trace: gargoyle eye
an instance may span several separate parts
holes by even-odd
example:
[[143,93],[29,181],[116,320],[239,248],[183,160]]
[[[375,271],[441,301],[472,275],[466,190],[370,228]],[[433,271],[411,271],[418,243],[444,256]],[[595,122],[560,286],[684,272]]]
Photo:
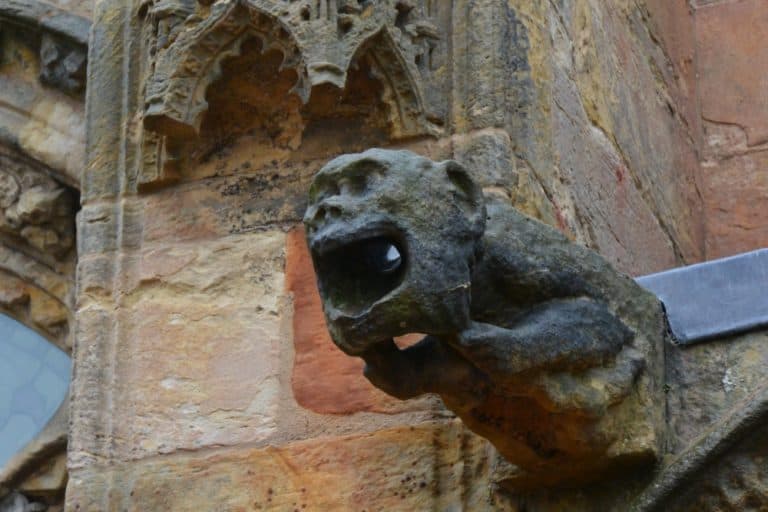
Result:
[[365,174],[356,174],[354,175],[349,175],[339,179],[337,187],[338,186],[341,194],[356,196],[365,193],[367,186],[367,178]]
[[402,257],[397,247],[390,242],[384,239],[374,239],[369,242],[365,255],[367,266],[374,271],[381,274],[390,274],[396,271],[402,263]]

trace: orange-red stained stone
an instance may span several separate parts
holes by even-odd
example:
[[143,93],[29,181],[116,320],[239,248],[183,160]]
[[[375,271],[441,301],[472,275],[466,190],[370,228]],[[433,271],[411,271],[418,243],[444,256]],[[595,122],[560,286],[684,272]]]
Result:
[[701,109],[704,120],[742,126],[746,131],[750,145],[768,141],[768,101],[765,101],[768,84],[766,73],[768,66],[768,11],[765,0],[745,0],[736,2],[725,2],[701,7],[696,12],[696,29]]
[[292,293],[294,306],[293,327],[295,357],[292,381],[293,392],[296,400],[300,405],[315,412],[327,414],[347,414],[363,411],[391,413],[414,409],[416,402],[401,402],[388,396],[371,385],[363,376],[363,363],[361,359],[347,356],[335,346],[329,336],[316,283],[315,274],[306,242],[303,228],[297,227],[288,234],[286,254],[286,287]]

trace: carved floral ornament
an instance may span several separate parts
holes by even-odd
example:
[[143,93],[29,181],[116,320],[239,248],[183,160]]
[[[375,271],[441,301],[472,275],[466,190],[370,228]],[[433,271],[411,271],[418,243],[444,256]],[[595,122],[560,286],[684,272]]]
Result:
[[144,111],[144,126],[158,134],[173,137],[189,137],[198,133],[207,104],[205,97],[207,87],[219,77],[223,59],[238,55],[244,41],[254,37],[261,39],[264,51],[277,49],[284,57],[282,68],[296,69],[298,78],[293,90],[304,102],[308,101],[312,87],[325,83],[344,88],[347,72],[356,55],[366,52],[384,84],[384,99],[391,108],[392,137],[398,138],[439,132],[440,119],[424,96],[424,81],[430,73],[429,56],[439,42],[438,31],[428,20],[434,8],[429,0],[306,0],[220,0],[210,5],[193,6],[189,0],[167,0],[152,3],[144,9],[145,17],[155,29],[150,41],[151,65],[146,84]]

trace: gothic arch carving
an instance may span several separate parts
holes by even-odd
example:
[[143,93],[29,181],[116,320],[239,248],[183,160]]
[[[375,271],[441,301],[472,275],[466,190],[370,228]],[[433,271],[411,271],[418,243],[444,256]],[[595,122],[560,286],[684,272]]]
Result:
[[77,194],[51,177],[51,173],[42,165],[16,152],[0,147],[0,310],[39,332],[67,353],[71,350],[72,293],[74,288],[75,246],[75,216],[77,208]]
[[[60,182],[61,175],[50,168],[14,149],[0,145],[0,313],[12,318],[41,335],[68,355],[72,353],[74,298],[74,277],[76,261],[75,232],[75,217],[77,209],[77,192]],[[25,493],[49,496],[54,502],[66,483],[66,453],[68,425],[68,394],[60,404],[57,411],[42,430],[0,468],[0,497],[14,492],[18,500],[26,501]],[[0,343],[12,343],[3,337]],[[43,476],[35,482],[36,475]]]
[[[261,39],[263,51],[277,49],[284,55],[283,68],[301,69],[301,54],[283,26],[268,13],[237,1],[216,3],[211,9],[210,15],[200,23],[184,31],[165,49],[160,50],[152,73],[147,82],[144,119],[145,127],[164,135],[183,137],[198,133],[203,115],[208,106],[205,97],[206,89],[221,75],[221,64],[226,58],[239,55],[244,40],[254,37]],[[295,90],[304,100],[309,93],[300,72]]]
[[187,137],[198,133],[203,114],[207,108],[204,91],[219,77],[221,61],[239,53],[241,44],[249,37],[260,37],[264,50],[278,49],[284,56],[283,66],[295,69],[298,77],[294,90],[306,103],[312,86],[328,83],[343,89],[349,67],[355,58],[368,53],[387,89],[384,100],[390,104],[393,139],[439,132],[437,116],[431,115],[424,97],[424,81],[430,70],[425,63],[431,50],[439,39],[437,31],[425,18],[429,13],[425,2],[408,2],[392,0],[369,2],[334,0],[289,1],[285,0],[219,0],[209,8],[202,6],[183,20],[178,15],[174,26],[167,30],[168,35],[158,48],[147,80],[144,113],[144,126],[162,137]]
[[401,138],[426,134],[435,134],[439,129],[428,117],[426,105],[421,88],[414,80],[418,73],[415,68],[415,59],[407,61],[402,53],[398,52],[398,45],[389,27],[383,27],[380,31],[359,46],[359,51],[369,58],[373,69],[384,86],[384,101],[389,107],[390,116],[389,121],[393,138]]

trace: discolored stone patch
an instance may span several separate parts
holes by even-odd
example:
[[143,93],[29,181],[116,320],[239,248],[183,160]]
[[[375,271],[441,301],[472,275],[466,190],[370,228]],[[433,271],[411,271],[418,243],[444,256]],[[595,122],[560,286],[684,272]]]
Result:
[[316,283],[316,279],[306,242],[303,228],[297,227],[288,233],[286,243],[286,287],[293,297],[293,328],[295,356],[292,378],[292,387],[295,399],[301,406],[322,414],[349,414],[362,411],[393,413],[427,407],[423,400],[402,402],[387,395],[370,384],[362,375],[363,363],[362,359],[348,357],[335,346],[329,336]]

